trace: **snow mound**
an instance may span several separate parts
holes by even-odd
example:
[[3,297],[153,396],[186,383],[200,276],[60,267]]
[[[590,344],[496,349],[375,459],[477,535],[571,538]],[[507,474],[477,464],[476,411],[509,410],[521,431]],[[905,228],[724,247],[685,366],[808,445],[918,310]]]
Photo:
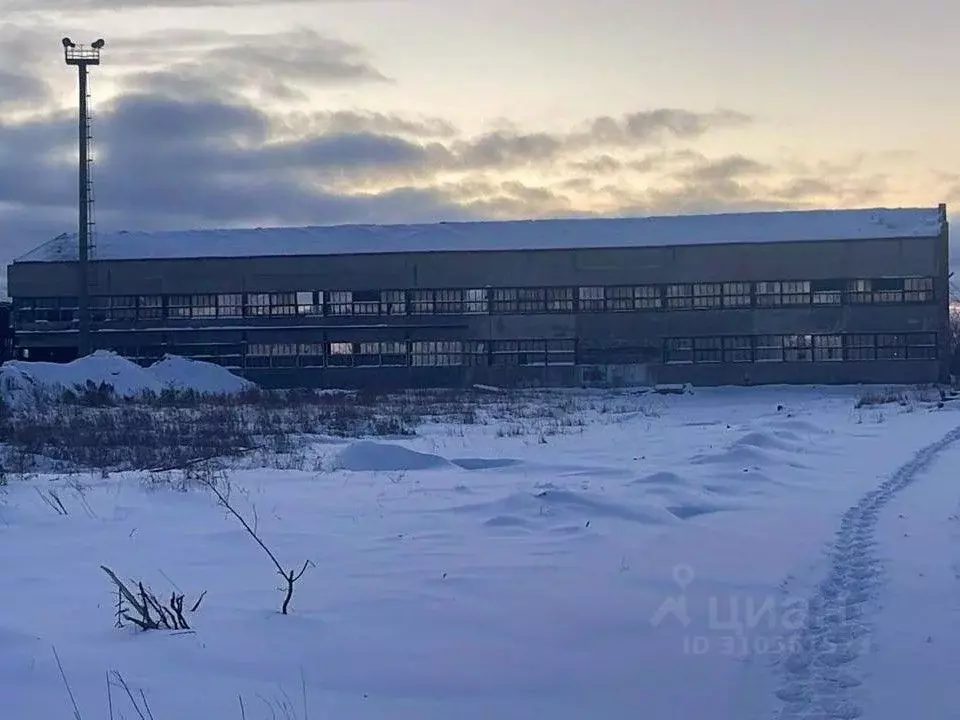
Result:
[[337,454],[334,463],[336,469],[359,472],[365,471],[384,472],[396,472],[456,467],[441,456],[420,452],[398,445],[365,440],[351,443]]
[[777,464],[776,460],[767,452],[758,448],[747,446],[734,446],[723,451],[708,453],[698,453],[691,458],[691,463],[699,465],[707,464],[745,466],[759,466]]
[[521,463],[520,460],[505,458],[453,458],[450,462],[466,470],[486,470],[513,467]]
[[166,389],[191,389],[204,394],[233,392],[254,386],[247,381],[233,375],[223,368],[212,364],[170,356],[148,368],[144,368],[110,351],[98,350],[90,355],[65,363],[10,361],[0,366],[0,398],[10,406],[23,408],[46,401],[68,389],[82,388],[89,383],[110,385],[118,397],[129,398],[148,392],[159,393]]
[[688,485],[689,481],[677,473],[670,471],[659,471],[630,481],[629,485],[658,485],[670,487],[683,486]]
[[689,502],[666,507],[666,510],[681,520],[689,520],[700,516],[707,515],[729,509],[724,507],[704,502]]
[[779,419],[769,422],[770,426],[780,428],[789,432],[798,433],[805,433],[813,435],[820,435],[829,434],[830,431],[824,429],[808,421],[797,419]]
[[229,394],[251,389],[256,386],[252,382],[236,375],[218,365],[171,355],[167,355],[162,359],[148,368],[148,372],[165,387],[211,394]]
[[788,441],[786,436],[776,433],[758,432],[749,432],[734,443],[735,446],[762,449],[774,449],[792,451],[796,451],[796,446]]
[[486,516],[483,524],[489,527],[522,527],[529,528],[546,523],[552,526],[557,521],[575,522],[581,527],[587,520],[612,519],[653,526],[677,523],[677,516],[663,508],[652,505],[640,506],[604,500],[585,493],[551,487],[532,494],[523,492],[513,493],[493,501],[458,506],[451,509],[454,513]]

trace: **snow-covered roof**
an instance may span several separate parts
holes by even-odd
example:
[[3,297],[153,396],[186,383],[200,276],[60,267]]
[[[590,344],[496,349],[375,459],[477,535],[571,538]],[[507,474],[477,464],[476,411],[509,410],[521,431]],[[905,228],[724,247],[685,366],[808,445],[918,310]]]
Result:
[[[170,259],[178,258],[329,255],[416,252],[574,249],[681,246],[744,243],[799,242],[858,239],[900,239],[939,236],[944,219],[940,208],[869,209],[788,211],[647,217],[465,222],[405,225],[348,225],[308,227],[97,233],[93,257],[98,260]],[[77,257],[76,234],[62,234],[21,257],[16,262],[76,261]]]

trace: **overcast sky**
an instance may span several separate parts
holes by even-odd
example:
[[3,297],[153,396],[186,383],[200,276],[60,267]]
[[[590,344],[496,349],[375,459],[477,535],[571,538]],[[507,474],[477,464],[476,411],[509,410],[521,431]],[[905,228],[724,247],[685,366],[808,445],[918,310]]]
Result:
[[0,0],[0,265],[53,235],[76,229],[76,73],[63,64],[61,36],[85,43],[104,36],[103,65],[91,73],[96,219],[100,230],[684,212],[753,208],[960,204],[960,145],[957,141],[960,4],[934,0],[350,0],[307,0],[284,3],[242,0]]

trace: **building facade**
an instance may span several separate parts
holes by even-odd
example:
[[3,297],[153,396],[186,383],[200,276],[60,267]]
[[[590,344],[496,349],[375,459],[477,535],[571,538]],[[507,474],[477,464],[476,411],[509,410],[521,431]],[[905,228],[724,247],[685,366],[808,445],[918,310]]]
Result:
[[[480,383],[501,386],[598,386],[688,382],[699,385],[783,383],[921,383],[948,379],[948,230],[945,206],[930,209],[811,211],[661,218],[607,219],[168,233],[122,233],[98,238],[89,272],[93,347],[111,349],[144,364],[169,353],[218,363],[267,387],[437,387]],[[8,276],[20,356],[34,360],[70,360],[78,354],[76,238],[62,235],[11,264]]]
[[0,363],[13,358],[14,346],[14,338],[12,310],[11,304],[6,302],[0,302]]

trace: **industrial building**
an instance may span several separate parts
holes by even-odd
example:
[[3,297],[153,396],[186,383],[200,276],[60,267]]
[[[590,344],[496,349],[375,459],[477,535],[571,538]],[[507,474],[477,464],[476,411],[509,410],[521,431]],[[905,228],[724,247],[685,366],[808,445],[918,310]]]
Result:
[[[697,385],[781,383],[918,383],[948,379],[948,228],[945,205],[929,208],[795,211],[664,217],[225,230],[102,233],[91,239],[88,262],[79,262],[77,235],[61,235],[15,261],[8,270],[19,356],[33,360],[70,360],[81,347],[108,348],[144,364],[170,353],[219,363],[265,386],[360,387],[458,386],[479,383],[501,386],[587,386],[690,382]],[[89,297],[89,331],[82,339],[77,320],[82,297]]]
[[0,301],[0,362],[12,359],[13,355],[14,341],[14,335],[12,323],[12,308],[9,302]]

